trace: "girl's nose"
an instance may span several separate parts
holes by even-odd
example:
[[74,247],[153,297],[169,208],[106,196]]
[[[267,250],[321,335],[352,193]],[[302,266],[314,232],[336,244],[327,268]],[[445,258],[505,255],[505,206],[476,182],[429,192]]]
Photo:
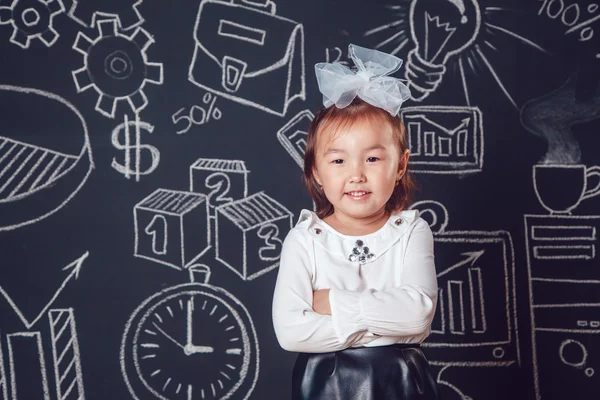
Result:
[[361,183],[365,182],[366,178],[363,169],[359,166],[355,166],[351,172],[350,170],[349,183]]

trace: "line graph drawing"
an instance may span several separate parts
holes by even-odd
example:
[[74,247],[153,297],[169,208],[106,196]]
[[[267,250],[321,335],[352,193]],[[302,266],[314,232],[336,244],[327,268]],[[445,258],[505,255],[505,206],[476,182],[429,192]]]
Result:
[[486,72],[508,101],[518,110],[518,106],[499,73],[486,54],[490,51],[498,52],[498,42],[507,39],[517,42],[539,53],[550,54],[545,48],[524,36],[505,27],[494,23],[494,17],[499,14],[506,15],[515,11],[508,7],[487,6],[481,7],[478,0],[443,1],[431,0],[408,0],[399,5],[388,6],[394,19],[365,31],[364,36],[374,38],[387,34],[374,47],[395,55],[404,50],[409,49],[405,66],[405,77],[409,82],[413,101],[422,102],[439,87],[448,69],[457,70],[461,80],[465,101],[468,106],[472,105],[469,86],[471,79],[469,72],[478,77],[478,68]]
[[0,286],[0,293],[6,300],[27,329],[31,329],[45,314],[52,304],[70,281],[78,278],[81,269],[85,260],[89,256],[89,252],[85,252],[84,254],[64,267],[62,271],[68,271],[69,273],[64,279],[62,283],[51,298],[37,315],[32,319],[28,319],[19,308],[2,286]]
[[[115,19],[120,29],[127,30],[135,28],[143,24],[144,20],[138,8],[142,4],[143,0],[125,0],[132,3],[130,8],[122,8],[123,0],[112,2],[105,0],[100,3],[89,0],[73,0],[71,7],[68,12],[69,17],[86,28],[94,28],[98,20],[107,19]],[[119,12],[110,12],[114,10]]]
[[188,79],[194,84],[204,89],[244,105],[255,107],[267,113],[284,116],[290,103],[296,99],[305,100],[304,30],[303,25],[295,21],[275,15],[276,8],[273,2],[264,3],[247,1],[238,1],[204,0],[200,3],[194,30],[195,49],[189,69]]
[[55,381],[58,400],[72,399],[81,400],[85,399],[81,361],[74,313],[72,308],[66,309],[53,309],[49,310],[48,314],[51,336],[53,368],[55,375]]
[[126,324],[122,339],[120,357],[121,369],[126,385],[134,399],[195,400],[211,398],[226,399],[233,398],[247,400],[252,393],[259,375],[259,346],[253,321],[245,306],[225,289],[209,284],[211,269],[201,263],[188,268],[190,282],[165,289],[147,298],[132,314]]
[[40,332],[18,332],[7,335],[9,362],[11,381],[11,392],[13,400],[22,399],[39,399],[50,400],[50,395],[47,378],[44,354]]
[[114,118],[118,101],[126,101],[134,112],[138,113],[146,107],[148,102],[144,89],[147,83],[158,85],[163,85],[163,63],[148,62],[147,50],[154,42],[153,37],[143,28],[138,27],[129,36],[119,31],[116,19],[98,20],[97,25],[98,36],[93,40],[80,31],[77,36],[72,48],[83,55],[83,66],[71,72],[78,93],[93,89],[97,94],[96,111],[109,118]]
[[263,192],[259,192],[245,198],[224,204],[216,208],[215,239],[215,258],[221,262],[245,280],[252,280],[278,267],[282,243],[287,233],[292,227],[292,220],[293,214],[286,208]]
[[[4,124],[0,137],[0,224],[0,231],[14,230],[22,226],[40,221],[64,207],[78,192],[87,180],[94,166],[91,151],[86,122],[78,110],[62,97],[46,91],[9,85],[0,85],[0,102],[4,105],[0,109],[0,117]],[[50,121],[51,117],[58,117],[61,122],[60,131],[64,140],[48,140],[56,137],[54,120]],[[43,121],[50,132],[39,132],[34,123],[29,123],[27,119]],[[30,131],[26,141],[21,140],[17,132]],[[26,119],[19,117],[25,110],[32,110]]]
[[0,0],[0,25],[11,24],[13,28],[13,32],[10,38],[10,42],[23,48],[28,49],[33,39],[37,39],[47,47],[51,47],[58,40],[59,36],[58,32],[54,29],[53,22],[55,16],[65,11],[63,4],[61,0]]
[[277,133],[277,138],[281,144],[288,153],[302,169],[304,166],[304,158],[308,133],[308,129],[311,122],[314,118],[314,114],[309,110],[303,110],[287,122]]
[[209,218],[208,199],[204,194],[166,189],[157,189],[134,206],[134,227],[135,231],[134,256],[150,260],[177,269],[183,269],[200,257],[211,248],[211,232]]
[[406,107],[400,111],[400,117],[405,124],[407,131],[411,153],[411,171],[417,173],[448,174],[456,174],[481,172],[483,167],[484,153],[482,112],[476,107],[446,106],[417,106],[415,107]]
[[246,197],[248,192],[248,174],[251,172],[247,169],[244,160],[228,160],[222,159],[200,158],[190,166],[190,191],[194,192],[205,193],[210,209],[210,214],[211,218],[215,218],[215,208],[220,205]]

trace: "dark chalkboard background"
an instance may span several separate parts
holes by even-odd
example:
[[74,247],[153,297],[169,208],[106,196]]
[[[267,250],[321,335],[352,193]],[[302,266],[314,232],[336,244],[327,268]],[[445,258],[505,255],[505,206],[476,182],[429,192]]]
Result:
[[272,328],[270,308],[281,241],[302,210],[313,205],[301,182],[302,137],[321,100],[312,65],[325,60],[346,62],[349,42],[393,53],[406,61],[396,76],[410,78],[413,97],[401,111],[411,137],[412,169],[421,187],[416,204],[434,230],[440,293],[438,312],[425,348],[446,399],[532,399],[595,398],[599,396],[599,273],[600,187],[600,83],[600,7],[586,0],[518,0],[280,1],[167,1],[16,0],[0,2],[0,399],[287,399],[294,356],[279,348]]

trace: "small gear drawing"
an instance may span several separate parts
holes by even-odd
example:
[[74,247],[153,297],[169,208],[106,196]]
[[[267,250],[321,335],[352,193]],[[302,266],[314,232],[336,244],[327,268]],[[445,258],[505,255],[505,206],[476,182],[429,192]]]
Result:
[[83,54],[84,58],[83,66],[72,73],[78,94],[92,88],[99,94],[95,109],[102,114],[114,119],[118,100],[126,100],[136,113],[144,109],[148,103],[147,98],[143,90],[146,83],[163,84],[163,63],[152,63],[147,61],[147,49],[154,41],[151,35],[145,30],[139,27],[129,36],[119,32],[116,19],[97,21],[98,38],[92,40],[80,31],[73,45],[73,49]]
[[37,38],[48,47],[52,46],[60,36],[52,25],[54,17],[58,14],[65,11],[65,9],[61,0],[0,0],[0,25],[8,24],[12,24],[13,28],[13,33],[10,39],[11,42],[25,49],[29,48],[32,39]]
[[[68,16],[78,23],[86,27],[90,27],[95,28],[97,21],[109,18],[113,18],[117,20],[119,27],[124,30],[130,30],[143,24],[144,20],[137,8],[142,4],[143,0],[104,0],[101,2],[89,0],[73,0],[72,5],[68,12]],[[123,8],[124,1],[132,2],[132,6]],[[118,9],[119,13],[110,12]],[[98,12],[98,6],[102,10]]]

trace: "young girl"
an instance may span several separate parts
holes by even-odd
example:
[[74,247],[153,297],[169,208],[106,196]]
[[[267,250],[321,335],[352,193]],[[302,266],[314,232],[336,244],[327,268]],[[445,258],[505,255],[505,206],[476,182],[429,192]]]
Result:
[[401,60],[385,53],[350,45],[349,52],[358,69],[357,73],[339,64],[318,63],[316,69],[319,87],[324,96],[324,108],[319,111],[309,127],[304,170],[306,183],[316,205],[316,213],[303,209],[298,222],[284,241],[273,303],[273,322],[278,341],[285,350],[299,353],[292,375],[292,398],[312,400],[438,399],[437,385],[419,345],[428,335],[438,299],[432,234],[427,223],[414,210],[405,210],[414,186],[407,172],[409,153],[405,129],[397,115],[402,102],[410,96],[407,88],[398,80],[387,76],[400,68]]

